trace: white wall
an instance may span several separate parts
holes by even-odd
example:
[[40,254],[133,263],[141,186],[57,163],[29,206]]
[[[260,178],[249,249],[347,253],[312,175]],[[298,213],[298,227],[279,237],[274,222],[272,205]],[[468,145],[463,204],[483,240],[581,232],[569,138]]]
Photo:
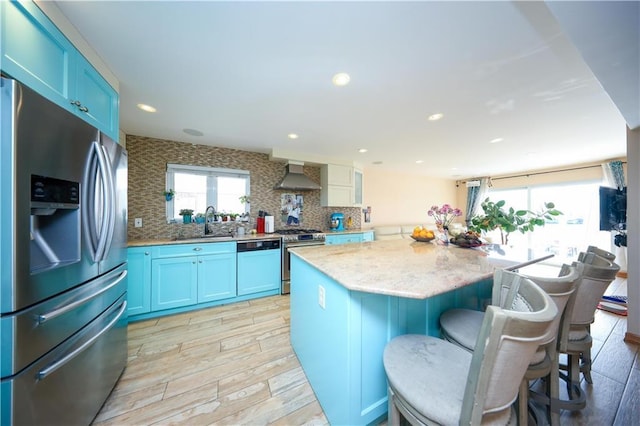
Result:
[[631,341],[640,342],[640,127],[633,130],[627,130],[627,159],[628,163],[627,172],[627,191],[628,195],[627,204],[627,225],[628,229],[627,266],[628,277],[627,279],[628,303],[627,334]]
[[372,206],[371,223],[362,223],[363,228],[382,225],[417,224],[432,224],[433,220],[426,214],[431,205],[440,205],[447,203],[464,210],[464,206],[457,204],[455,181],[422,176],[383,171],[373,166],[364,168],[364,198],[365,206]]

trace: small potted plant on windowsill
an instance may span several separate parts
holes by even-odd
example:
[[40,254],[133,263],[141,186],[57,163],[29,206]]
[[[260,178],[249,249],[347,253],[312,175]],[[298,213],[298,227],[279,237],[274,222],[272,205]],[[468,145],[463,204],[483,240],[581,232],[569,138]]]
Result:
[[193,209],[182,209],[179,211],[179,215],[183,217],[183,223],[187,224],[192,222]]
[[197,213],[195,217],[195,222],[199,224],[204,224],[205,222],[205,214],[203,213]]
[[174,190],[170,188],[170,189],[164,191],[163,194],[164,195],[167,202],[172,200],[175,194]]

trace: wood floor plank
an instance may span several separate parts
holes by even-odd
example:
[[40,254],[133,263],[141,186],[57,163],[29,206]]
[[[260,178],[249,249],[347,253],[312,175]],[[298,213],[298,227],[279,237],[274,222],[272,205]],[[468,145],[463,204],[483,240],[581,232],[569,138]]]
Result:
[[249,423],[252,425],[266,425],[306,405],[315,400],[315,396],[309,384],[306,383],[279,394],[271,397],[251,406],[247,406],[231,415],[213,423],[223,425],[236,425]]
[[614,426],[620,426],[635,425],[640,423],[640,404],[637,402],[640,395],[640,364],[638,361],[638,356],[636,356],[636,362],[630,373],[629,380],[622,396],[622,399],[614,422]]
[[217,383],[205,386],[175,396],[170,398],[164,398],[161,400],[133,410],[118,415],[102,422],[96,422],[95,425],[105,426],[110,425],[116,426],[129,425],[145,425],[160,421],[179,413],[192,409],[198,406],[209,402],[216,399],[217,393]]
[[[560,425],[576,425],[595,426],[612,425],[624,390],[624,385],[618,382],[596,372],[592,372],[594,384],[589,386],[584,379],[581,383],[581,387],[586,396],[587,403],[584,409],[577,411],[563,411],[560,418]],[[567,399],[566,390],[561,385],[561,397]]]
[[[270,383],[269,380],[273,377],[300,368],[300,364],[294,354],[290,353],[282,353],[280,357],[275,357],[268,361],[256,365],[252,368],[246,368],[241,365],[234,368],[235,374],[228,375],[220,379],[219,384],[219,391],[221,395],[231,393],[243,388],[254,382],[263,381]],[[270,385],[271,392],[273,392]]]
[[289,414],[274,421],[269,425],[276,426],[289,426],[293,425],[312,426],[324,426],[329,424],[320,405],[316,400],[290,413]]
[[[201,425],[214,424],[224,418],[234,415],[246,407],[255,405],[270,398],[267,382],[258,382],[230,394],[225,395],[201,405],[185,410],[179,412],[170,417],[165,418],[161,421],[155,424],[169,425],[180,424],[186,424]],[[254,424],[248,418],[244,418],[239,424]]]
[[268,381],[270,389],[272,395],[277,395],[281,393],[286,392],[293,388],[303,384],[307,381],[307,379],[301,366],[286,371],[271,378]]
[[162,400],[165,393],[167,382],[153,386],[138,390],[133,390],[125,388],[121,388],[114,390],[96,418],[96,422],[104,421],[123,414],[149,405]]
[[590,326],[590,331],[592,338],[600,340],[605,340],[619,321],[620,316],[614,314],[606,311],[596,310],[595,317],[597,320]]
[[592,366],[592,370],[604,376],[617,381],[623,385],[627,382],[629,375],[638,347],[634,345],[624,342],[620,336],[613,335],[609,337],[593,362]]
[[265,339],[278,328],[286,330],[286,325],[281,317],[279,317],[269,321],[261,322],[250,326],[244,327],[236,333],[228,337],[221,340],[221,351],[230,350],[255,343]]

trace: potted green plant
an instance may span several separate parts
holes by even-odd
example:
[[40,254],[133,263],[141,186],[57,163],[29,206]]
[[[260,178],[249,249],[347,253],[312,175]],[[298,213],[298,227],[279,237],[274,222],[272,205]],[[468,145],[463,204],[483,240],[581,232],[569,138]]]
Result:
[[195,222],[199,224],[204,224],[205,222],[205,214],[203,213],[197,213],[195,216]]
[[250,204],[250,199],[248,195],[244,195],[239,197],[240,202],[244,204]]
[[499,229],[501,237],[501,243],[505,245],[508,244],[508,238],[510,233],[517,231],[522,233],[531,232],[538,226],[544,226],[547,220],[553,221],[554,217],[564,214],[556,209],[554,203],[550,202],[544,203],[544,209],[540,211],[536,212],[529,210],[516,210],[511,207],[505,208],[506,201],[502,200],[494,202],[487,198],[480,204],[484,214],[474,216],[471,220],[471,224],[468,226],[469,230],[477,232],[488,232]]
[[180,214],[183,218],[183,223],[187,224],[192,222],[193,209],[181,209],[179,212],[179,216]]
[[163,194],[165,197],[166,201],[171,201],[173,198],[175,194],[174,190],[170,188],[170,189],[164,191]]

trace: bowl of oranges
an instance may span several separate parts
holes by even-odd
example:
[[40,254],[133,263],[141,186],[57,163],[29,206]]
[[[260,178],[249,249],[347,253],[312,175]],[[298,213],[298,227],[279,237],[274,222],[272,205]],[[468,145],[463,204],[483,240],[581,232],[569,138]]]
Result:
[[421,242],[429,242],[435,239],[435,235],[434,232],[421,226],[416,226],[413,230],[411,237],[413,240]]

